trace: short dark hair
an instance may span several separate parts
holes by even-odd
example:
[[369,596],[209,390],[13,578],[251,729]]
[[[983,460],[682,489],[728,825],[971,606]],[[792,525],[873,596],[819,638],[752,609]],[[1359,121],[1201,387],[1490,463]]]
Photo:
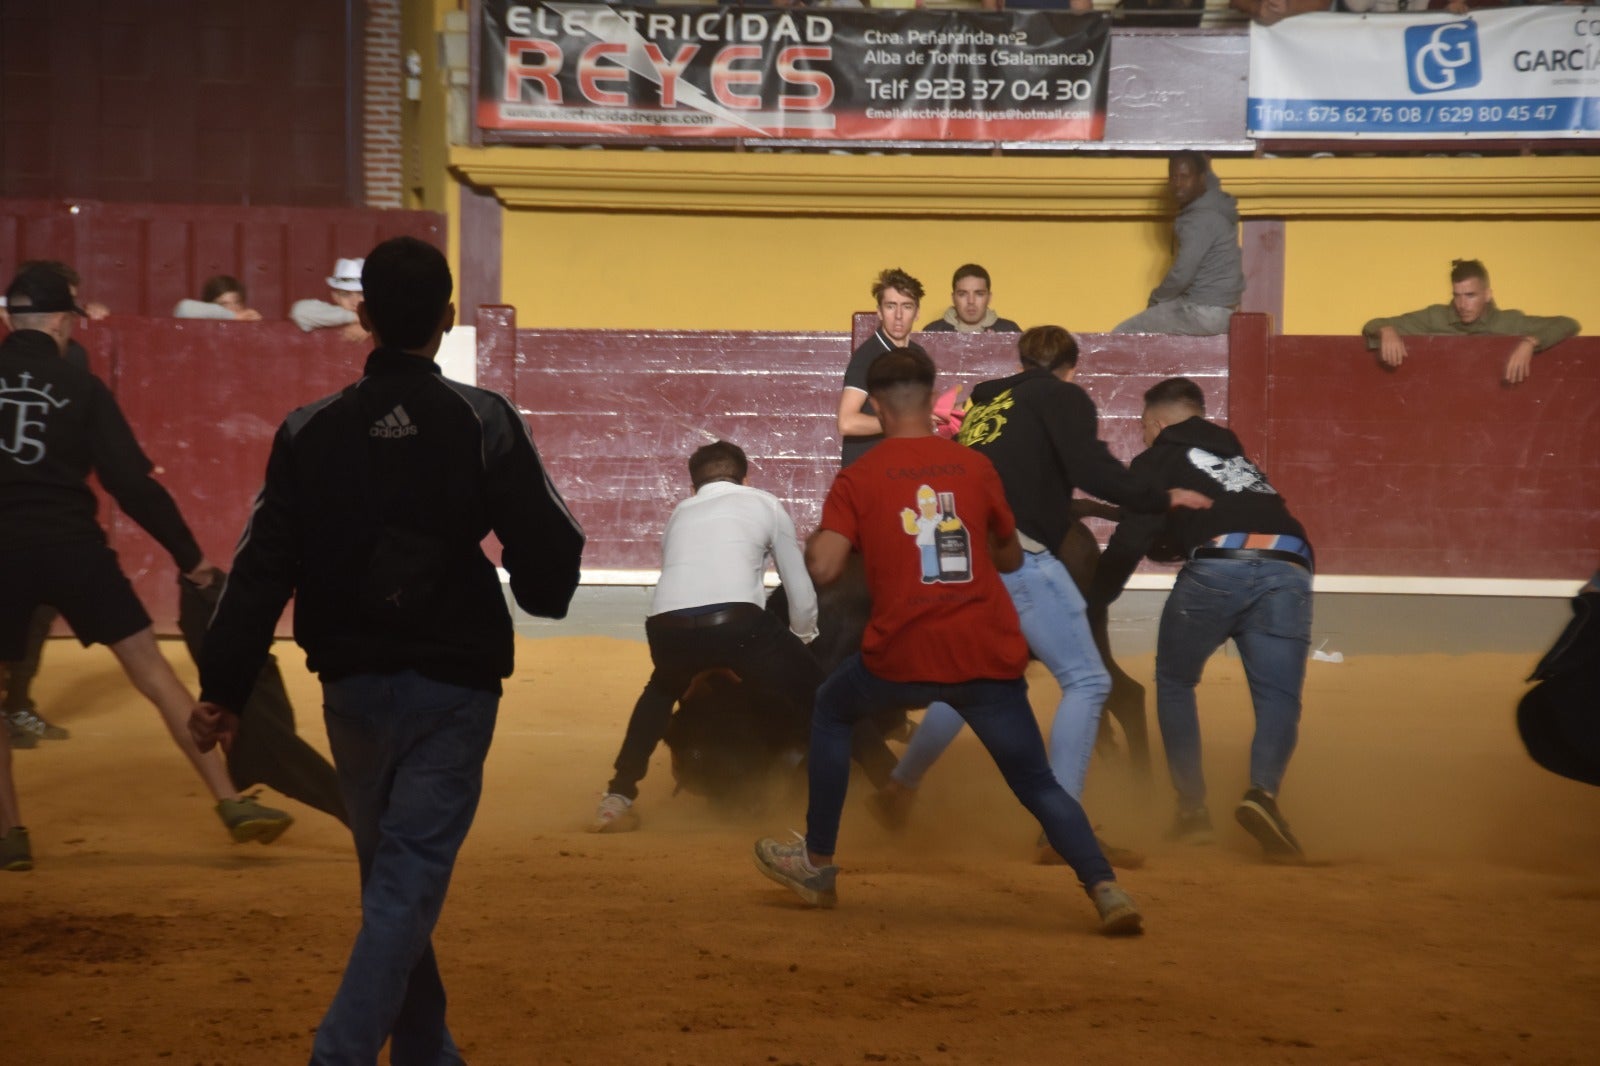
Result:
[[881,304],[883,293],[888,289],[894,289],[921,302],[925,291],[922,283],[900,268],[886,268],[878,274],[871,291],[875,303]]
[[1077,341],[1067,329],[1054,325],[1044,325],[1030,328],[1023,333],[1018,342],[1019,357],[1023,364],[1053,372],[1062,366],[1077,366],[1079,351]]
[[432,339],[453,292],[453,279],[445,256],[433,245],[413,237],[403,236],[384,241],[368,254],[362,269],[363,298],[373,330],[385,346],[405,350],[423,347]]
[[983,266],[973,263],[968,263],[959,267],[955,272],[952,278],[952,291],[958,285],[961,280],[971,277],[981,278],[986,289],[992,288],[992,282],[989,274]]
[[1452,285],[1471,279],[1478,279],[1487,287],[1489,283],[1489,275],[1487,269],[1481,261],[1474,259],[1456,259],[1452,261],[1451,280]]
[[1195,172],[1202,175],[1210,172],[1210,163],[1207,157],[1199,151],[1188,149],[1184,149],[1171,154],[1168,159],[1169,168],[1179,166],[1187,166],[1195,170]]
[[928,354],[919,347],[893,348],[878,356],[869,367],[867,375],[867,390],[879,407],[897,411],[904,411],[930,400],[937,369]]
[[721,479],[742,482],[748,473],[748,463],[746,455],[740,447],[728,441],[719,440],[697,449],[689,458],[688,467],[693,487],[697,489],[707,483]]
[[238,293],[242,301],[247,298],[246,288],[234,276],[220,274],[212,276],[205,281],[201,291],[201,298],[204,302],[213,303],[222,296],[229,293]]
[[1192,407],[1202,416],[1205,412],[1205,396],[1199,385],[1187,377],[1174,377],[1159,382],[1148,389],[1143,398],[1145,408],[1178,405]]

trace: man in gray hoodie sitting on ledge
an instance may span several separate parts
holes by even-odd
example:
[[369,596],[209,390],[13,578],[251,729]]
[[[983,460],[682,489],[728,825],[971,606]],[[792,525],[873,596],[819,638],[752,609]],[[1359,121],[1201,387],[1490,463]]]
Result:
[[1187,149],[1171,155],[1168,166],[1168,187],[1179,208],[1173,231],[1174,258],[1170,269],[1150,296],[1148,308],[1119,324],[1112,332],[1207,336],[1227,333],[1232,313],[1237,309],[1244,287],[1237,207],[1234,197],[1222,191],[1205,155]]

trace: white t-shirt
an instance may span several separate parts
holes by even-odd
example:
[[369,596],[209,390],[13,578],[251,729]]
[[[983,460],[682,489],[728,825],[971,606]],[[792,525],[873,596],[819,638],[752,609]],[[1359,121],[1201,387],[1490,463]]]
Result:
[[721,603],[765,604],[763,578],[767,557],[772,557],[788,596],[791,630],[807,643],[817,635],[817,601],[792,520],[776,497],[764,491],[730,482],[710,482],[674,509],[662,538],[662,575],[653,595],[651,615]]

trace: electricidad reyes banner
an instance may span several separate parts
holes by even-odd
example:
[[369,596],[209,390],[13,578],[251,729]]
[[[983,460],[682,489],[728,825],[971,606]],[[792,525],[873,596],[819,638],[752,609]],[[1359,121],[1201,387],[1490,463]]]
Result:
[[1254,137],[1310,137],[1359,135],[1390,138],[1595,136],[1600,130],[1600,7],[1555,6],[1478,11],[1464,18],[1443,13],[1366,15],[1314,14],[1286,18],[1270,28],[1252,23],[1247,127]]
[[1105,18],[1052,12],[992,13],[712,7],[639,7],[588,3],[483,1],[479,41],[477,121],[489,141],[529,141],[553,134],[847,140],[1096,140],[1103,137],[1108,63]]

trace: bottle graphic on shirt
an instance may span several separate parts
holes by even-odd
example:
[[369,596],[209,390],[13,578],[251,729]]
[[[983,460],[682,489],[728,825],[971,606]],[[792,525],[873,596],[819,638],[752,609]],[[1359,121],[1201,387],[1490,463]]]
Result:
[[963,582],[971,580],[971,557],[970,534],[955,513],[954,493],[941,491],[938,495],[940,518],[936,533],[936,543],[940,581]]

